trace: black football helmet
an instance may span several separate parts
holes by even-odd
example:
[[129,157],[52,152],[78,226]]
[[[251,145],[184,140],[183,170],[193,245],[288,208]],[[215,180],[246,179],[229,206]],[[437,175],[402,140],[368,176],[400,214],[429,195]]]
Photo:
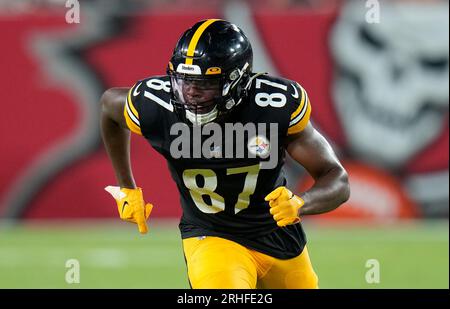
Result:
[[171,101],[179,117],[184,121],[189,120],[192,124],[199,125],[222,119],[241,103],[247,94],[250,83],[250,77],[252,70],[253,54],[251,44],[241,29],[228,21],[216,19],[209,19],[198,22],[185,32],[178,41],[168,64],[167,73],[170,77],[171,87]]

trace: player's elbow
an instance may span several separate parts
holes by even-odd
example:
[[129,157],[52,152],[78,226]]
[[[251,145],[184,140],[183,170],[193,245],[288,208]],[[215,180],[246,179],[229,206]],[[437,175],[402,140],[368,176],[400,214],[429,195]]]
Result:
[[350,187],[348,174],[345,169],[341,166],[339,173],[340,173],[339,178],[339,191],[338,189],[339,195],[339,205],[341,205],[346,202],[347,202],[350,197]]
[[113,110],[114,106],[114,102],[116,94],[116,90],[115,88],[111,88],[104,91],[99,101],[102,113],[106,113],[107,114],[111,112]]
[[101,113],[102,119],[106,119],[108,121],[112,121],[124,128],[126,128],[125,120],[123,114],[125,104],[127,89],[123,88],[110,88],[104,92],[100,99],[100,103]]

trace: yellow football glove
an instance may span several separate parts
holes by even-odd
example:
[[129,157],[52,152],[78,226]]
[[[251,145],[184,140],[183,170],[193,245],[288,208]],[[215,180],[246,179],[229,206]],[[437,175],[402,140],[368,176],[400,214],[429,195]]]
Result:
[[142,189],[140,188],[132,189],[122,188],[115,186],[108,186],[104,189],[111,194],[115,199],[118,207],[118,211],[121,219],[130,222],[137,223],[139,231],[142,235],[148,232],[148,229],[146,221],[152,211],[153,205],[149,203],[145,204],[143,197]]
[[283,186],[277,188],[265,197],[265,201],[269,201],[270,211],[274,219],[279,227],[283,227],[287,225],[298,223],[301,220],[298,213],[300,208],[304,205],[304,201],[299,197],[293,194],[290,190]]

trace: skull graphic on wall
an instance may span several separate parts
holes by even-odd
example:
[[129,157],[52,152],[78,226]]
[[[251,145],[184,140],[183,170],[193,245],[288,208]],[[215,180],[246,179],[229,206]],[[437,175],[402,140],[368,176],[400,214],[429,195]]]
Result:
[[448,3],[444,2],[433,3],[407,2],[381,2],[380,23],[369,23],[365,20],[367,9],[364,5],[364,1],[349,1],[344,7],[331,35],[331,49],[337,66],[333,89],[336,108],[346,134],[350,149],[359,159],[389,168],[400,169],[407,163],[409,159],[435,140],[442,131],[448,116],[449,94],[449,34]]

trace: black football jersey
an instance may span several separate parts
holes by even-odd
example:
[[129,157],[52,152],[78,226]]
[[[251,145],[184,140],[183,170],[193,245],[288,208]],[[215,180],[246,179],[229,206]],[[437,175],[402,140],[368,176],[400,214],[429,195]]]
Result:
[[179,190],[183,212],[180,224],[182,238],[206,236],[217,236],[232,240],[252,249],[283,259],[294,257],[301,253],[306,242],[305,236],[300,223],[282,228],[278,227],[269,211],[269,205],[263,198],[276,188],[286,184],[283,168],[285,157],[285,144],[287,136],[302,131],[306,126],[309,120],[311,108],[306,91],[295,81],[262,74],[253,80],[248,96],[242,101],[228,117],[219,123],[211,123],[201,126],[181,122],[170,101],[170,82],[168,76],[154,76],[137,82],[128,93],[124,114],[127,124],[131,131],[145,137],[156,151],[163,155],[167,161],[170,172]]

